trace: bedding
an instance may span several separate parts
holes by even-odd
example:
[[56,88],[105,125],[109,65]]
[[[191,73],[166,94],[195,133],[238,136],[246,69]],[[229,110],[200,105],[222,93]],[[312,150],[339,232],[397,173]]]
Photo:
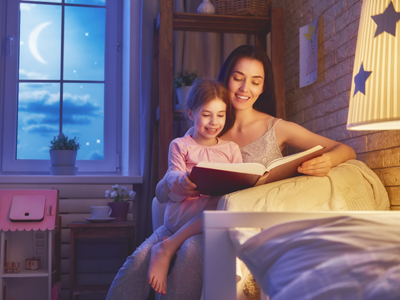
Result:
[[[356,160],[350,160],[331,169],[327,176],[323,177],[307,176],[299,176],[224,195],[219,201],[217,209],[223,211],[250,212],[302,212],[325,211],[371,211],[390,210],[389,198],[386,190],[379,178],[364,162]],[[237,276],[238,280],[237,287],[237,300],[248,300],[248,295],[244,294],[247,278],[251,278],[249,271],[243,263],[239,262],[237,268]]]
[[389,210],[390,205],[388,196],[385,188],[377,175],[361,161],[355,160],[350,160],[331,169],[327,176],[323,177],[305,176],[299,176],[272,183],[267,184],[233,193],[221,197],[218,206],[218,210],[233,211],[306,211],[349,211],[372,210]]
[[237,256],[245,263],[264,292],[269,295],[271,300],[302,299],[400,299],[400,214],[394,214],[383,216],[360,215],[354,216],[343,216],[290,222],[277,225],[262,231],[251,229],[230,229],[229,235],[233,243]]

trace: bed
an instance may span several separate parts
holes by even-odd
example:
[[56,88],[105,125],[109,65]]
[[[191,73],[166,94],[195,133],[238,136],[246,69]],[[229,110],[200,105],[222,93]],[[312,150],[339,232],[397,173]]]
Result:
[[[271,295],[271,300],[282,299],[305,299],[400,299],[400,212],[391,211],[383,212],[242,212],[207,211],[204,214],[204,235],[205,249],[204,253],[203,300],[237,299],[236,254],[244,261],[263,291],[261,299],[267,299],[266,293]],[[333,295],[340,295],[340,298],[334,298]]]
[[[390,205],[387,191],[378,177],[363,161],[350,160],[331,169],[327,176],[322,177],[306,176],[295,177],[240,191],[222,196],[218,204],[218,210],[232,212],[295,212],[302,213],[335,211],[346,213],[354,211],[389,211]],[[242,300],[257,299],[254,294],[254,283],[251,283],[252,278],[246,265],[242,263],[237,266],[237,290],[236,299]]]
[[[376,213],[390,213],[390,205],[387,191],[378,177],[365,163],[357,160],[350,160],[331,169],[328,175],[324,177],[303,176],[295,177],[225,195],[219,199],[218,208],[221,219],[215,224],[206,224],[205,230],[206,244],[206,251],[210,252],[210,247],[213,247],[214,243],[224,243],[225,247],[217,247],[211,249],[217,254],[208,255],[206,265],[203,284],[212,284],[202,290],[207,295],[202,299],[240,299],[255,299],[244,293],[248,280],[249,270],[243,262],[236,273],[236,266],[231,242],[226,234],[227,228],[241,226],[252,226],[253,222],[258,226],[264,222],[269,226],[300,216],[307,216],[306,212],[313,216],[315,212],[333,212],[343,214],[356,213],[360,211],[376,211]],[[153,216],[153,228],[158,228],[163,222],[165,203],[160,203],[154,197],[152,210]],[[209,266],[221,266],[221,268],[209,270]],[[236,284],[236,274],[240,272],[241,277]],[[299,213],[293,216],[285,212]],[[220,286],[233,288],[221,289]],[[268,214],[268,223],[264,220]]]

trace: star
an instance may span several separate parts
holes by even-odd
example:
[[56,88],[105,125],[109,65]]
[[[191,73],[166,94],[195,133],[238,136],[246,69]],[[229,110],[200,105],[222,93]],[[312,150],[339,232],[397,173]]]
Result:
[[308,41],[310,41],[313,36],[315,32],[315,26],[313,25],[308,25],[308,28],[309,32],[303,35],[307,38]]
[[359,91],[365,95],[365,83],[368,78],[372,72],[366,71],[364,70],[363,63],[362,63],[358,74],[354,77],[355,89],[353,97],[358,91]]
[[395,10],[392,2],[390,2],[390,3],[383,13],[378,15],[372,16],[371,17],[375,22],[377,24],[377,28],[375,33],[375,37],[380,34],[386,31],[388,33],[394,36],[396,35],[396,24],[400,19],[400,12],[396,12]]

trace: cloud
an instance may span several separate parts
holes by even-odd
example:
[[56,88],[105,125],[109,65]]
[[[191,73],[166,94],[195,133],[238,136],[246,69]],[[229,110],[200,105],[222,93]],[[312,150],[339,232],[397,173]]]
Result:
[[[28,132],[43,135],[53,134],[58,131],[60,110],[59,103],[59,93],[51,93],[45,89],[37,90],[37,85],[31,87],[25,86],[24,91],[20,93],[18,110],[20,114],[19,116],[24,128]],[[75,94],[65,93],[63,105],[63,124],[88,125],[92,123],[94,118],[103,117],[104,113],[101,107],[91,102],[91,95],[87,94],[79,95]]]
[[23,11],[29,11],[37,6],[35,5],[37,4],[29,4],[21,3],[20,6],[20,10]]
[[63,103],[63,110],[66,114],[71,115],[76,115],[99,116],[103,115],[101,108],[95,104],[89,101],[90,99],[90,95],[73,95],[65,93]]
[[25,131],[31,133],[38,134],[46,137],[50,134],[53,134],[58,133],[58,123],[57,126],[52,126],[48,124],[33,124],[35,125],[30,125],[26,127],[25,126]]
[[[30,72],[23,70],[25,69],[20,69],[19,72],[20,78],[23,79],[40,79],[44,80],[48,79],[48,76],[38,72],[30,71]],[[22,7],[22,4],[21,5]]]
[[104,154],[99,152],[100,151],[93,151],[95,152],[91,152],[89,156],[90,158],[88,159],[93,160],[103,160],[104,158]]

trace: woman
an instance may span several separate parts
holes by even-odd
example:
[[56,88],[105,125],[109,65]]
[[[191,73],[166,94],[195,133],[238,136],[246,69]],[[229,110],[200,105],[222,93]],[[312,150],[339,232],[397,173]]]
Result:
[[[273,77],[270,62],[265,52],[249,45],[244,45],[237,48],[232,52],[223,65],[218,80],[224,84],[230,94],[236,117],[230,124],[229,129],[222,134],[222,139],[235,142],[240,146],[244,162],[260,162],[265,165],[275,158],[282,156],[281,151],[285,146],[290,146],[301,150],[305,150],[319,144],[326,147],[326,152],[321,156],[305,162],[297,171],[308,175],[325,176],[331,168],[349,159],[356,158],[353,149],[345,145],[313,133],[294,123],[276,119],[272,116],[275,110],[274,103],[275,102]],[[197,235],[185,241],[177,254],[175,262],[168,276],[168,292],[164,299],[200,299],[202,286],[202,235]],[[145,277],[149,264],[151,247],[172,234],[162,225],[156,232],[139,247],[127,260],[116,276],[106,299],[146,299],[150,287],[148,283],[140,279]],[[187,177],[182,181],[173,183],[175,190],[180,190],[182,194],[191,195],[199,195],[195,185]],[[162,179],[158,184],[156,190],[156,196],[160,202],[167,202],[169,190],[166,180]]]
[[[272,117],[274,106],[269,102],[274,100],[272,95],[273,87],[273,81],[270,63],[264,51],[248,45],[243,45],[234,50],[225,62],[219,75],[218,80],[224,83],[230,93],[232,103],[235,110],[236,119],[230,129],[223,135],[222,139],[236,142],[241,147],[243,157],[245,162],[250,162],[258,161],[265,165],[271,160],[281,156],[280,150],[274,155],[277,145],[281,151],[287,146],[301,150],[306,150],[319,144],[326,147],[326,152],[320,157],[315,158],[306,162],[299,168],[299,172],[307,175],[324,176],[329,172],[330,168],[348,160],[356,157],[354,150],[350,147],[343,144],[313,133],[294,123],[282,120],[277,120]],[[263,152],[258,153],[257,146],[266,145]],[[268,141],[266,136],[275,137],[276,143]],[[276,134],[268,132],[272,127]]]

